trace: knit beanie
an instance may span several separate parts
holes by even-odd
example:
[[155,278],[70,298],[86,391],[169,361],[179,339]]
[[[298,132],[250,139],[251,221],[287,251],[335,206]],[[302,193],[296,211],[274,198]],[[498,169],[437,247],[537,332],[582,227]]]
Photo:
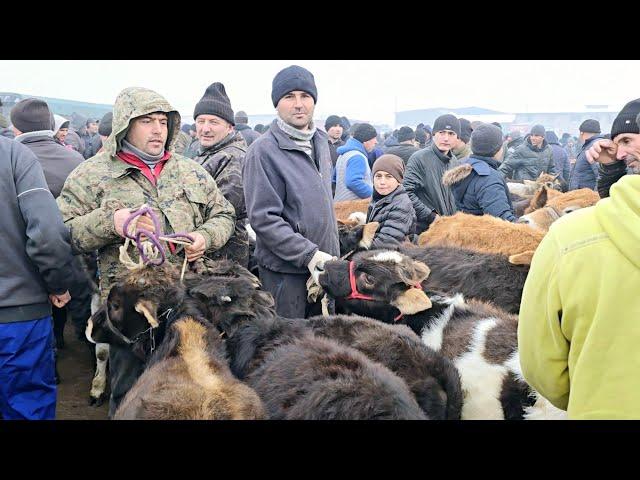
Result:
[[544,137],[545,135],[545,129],[543,125],[539,124],[533,126],[530,132],[531,135]]
[[15,104],[10,113],[11,124],[22,133],[45,130],[52,130],[54,127],[54,119],[52,114],[49,109],[48,104],[42,100],[34,98],[26,98]]
[[413,130],[409,127],[407,126],[402,126],[397,132],[396,136],[397,140],[401,143],[407,141],[416,139],[415,138],[415,134]]
[[188,134],[190,130],[190,124],[185,124],[181,126],[181,131]]
[[464,118],[459,118],[461,128],[459,136],[462,141],[466,144],[468,144],[470,140],[473,129],[470,121]]
[[612,140],[618,135],[622,133],[632,133],[636,134],[640,133],[640,128],[636,122],[636,118],[640,110],[640,99],[636,99],[626,104],[614,120],[611,129],[611,138]]
[[435,120],[434,125],[432,130],[434,134],[440,131],[449,130],[455,132],[459,138],[461,133],[461,128],[460,121],[453,115],[449,114],[445,114],[440,116]]
[[371,125],[367,123],[361,123],[354,126],[352,134],[353,138],[363,143],[368,141],[376,137],[377,137],[377,132],[375,128]]
[[374,163],[372,169],[372,174],[374,177],[377,171],[383,171],[392,175],[399,183],[403,182],[405,167],[404,162],[401,157],[393,154],[382,154]]
[[242,111],[238,111],[235,115],[235,123],[244,124],[248,124],[248,116],[246,112]]
[[493,157],[500,149],[503,144],[501,129],[491,124],[481,124],[471,133],[471,149],[474,154],[486,157]]
[[325,131],[327,131],[332,127],[338,125],[342,127],[342,121],[340,117],[336,115],[330,115],[325,121]]
[[234,113],[232,109],[230,101],[226,93],[224,85],[219,82],[215,82],[208,87],[200,101],[195,106],[193,118],[196,119],[199,115],[204,114],[215,115],[225,120],[232,125],[235,125],[234,120]]
[[578,127],[580,132],[600,134],[601,133],[601,129],[599,121],[594,119],[587,119]]
[[427,132],[422,128],[416,128],[415,134],[415,138],[418,143],[421,144],[425,144],[427,140]]
[[271,96],[274,107],[276,107],[281,98],[291,91],[299,90],[309,93],[313,98],[315,103],[317,103],[317,91],[313,74],[304,68],[293,64],[277,73],[272,82],[272,91]]
[[106,136],[110,136],[112,131],[113,112],[109,112],[104,115],[100,121],[98,131],[99,135]]

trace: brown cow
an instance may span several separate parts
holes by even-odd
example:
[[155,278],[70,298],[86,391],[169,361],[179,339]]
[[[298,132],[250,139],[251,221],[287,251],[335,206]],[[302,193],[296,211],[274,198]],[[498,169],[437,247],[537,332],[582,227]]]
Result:
[[355,200],[351,200],[339,202],[334,202],[334,209],[336,216],[336,220],[347,221],[353,218],[351,215],[356,212],[364,213],[365,217],[370,203],[372,198],[367,198],[365,199]]
[[548,190],[544,186],[539,195],[535,196],[536,204],[531,203],[537,208],[520,217],[517,223],[524,223],[531,227],[539,229],[543,231],[547,231],[552,223],[561,217],[576,210],[595,205],[600,199],[598,193],[590,189],[586,188],[575,190],[565,193],[548,197],[552,190]]
[[501,254],[509,257],[512,264],[530,264],[534,252],[544,236],[544,232],[524,224],[513,223],[488,215],[478,216],[459,212],[452,216],[440,217],[433,222],[428,230],[420,234],[418,241],[419,246],[433,246],[440,245],[457,246],[480,252]]

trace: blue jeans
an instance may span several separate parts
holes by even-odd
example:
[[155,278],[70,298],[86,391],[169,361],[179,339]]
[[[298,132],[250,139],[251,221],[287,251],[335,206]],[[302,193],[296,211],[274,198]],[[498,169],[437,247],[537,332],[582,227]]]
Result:
[[48,316],[36,320],[6,323],[0,323],[0,416],[4,419],[29,419],[50,420],[55,419],[55,414],[57,391],[54,375],[54,364],[52,318]]

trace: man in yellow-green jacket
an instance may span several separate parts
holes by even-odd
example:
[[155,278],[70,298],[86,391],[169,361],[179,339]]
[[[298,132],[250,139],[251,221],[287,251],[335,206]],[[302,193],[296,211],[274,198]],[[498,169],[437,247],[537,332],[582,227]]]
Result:
[[[611,187],[610,197],[600,201],[593,207],[577,211],[557,221],[550,229],[535,254],[523,292],[518,333],[520,359],[523,375],[530,385],[559,408],[567,410],[569,419],[640,419],[640,254],[640,175],[627,175]],[[636,122],[637,112],[627,112],[623,110],[614,121],[611,134],[613,144],[601,161],[622,161],[632,170],[640,165],[640,127]]]

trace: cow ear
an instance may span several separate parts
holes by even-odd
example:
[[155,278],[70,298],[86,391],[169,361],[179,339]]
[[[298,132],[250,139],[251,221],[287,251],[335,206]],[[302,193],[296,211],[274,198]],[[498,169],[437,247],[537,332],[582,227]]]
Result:
[[391,304],[400,310],[401,313],[405,315],[411,315],[431,308],[432,304],[425,292],[417,288],[409,288],[395,299]]
[[516,254],[509,256],[509,263],[517,265],[531,265],[532,258],[535,252],[534,250],[530,250],[520,253],[521,254]]
[[411,259],[410,262],[404,263],[401,265],[399,273],[402,281],[408,285],[413,286],[425,280],[430,275],[430,269],[425,263]]
[[158,306],[153,302],[147,299],[139,299],[134,308],[139,313],[143,315],[147,320],[151,327],[156,328],[160,325],[157,318],[157,310]]
[[379,222],[372,222],[365,224],[362,228],[362,238],[360,242],[359,241],[359,246],[365,249],[369,249],[373,241],[375,234],[380,226]]
[[547,204],[548,200],[548,192],[547,188],[544,184],[538,192],[537,192],[532,200],[532,205],[533,209],[539,209],[543,207]]

